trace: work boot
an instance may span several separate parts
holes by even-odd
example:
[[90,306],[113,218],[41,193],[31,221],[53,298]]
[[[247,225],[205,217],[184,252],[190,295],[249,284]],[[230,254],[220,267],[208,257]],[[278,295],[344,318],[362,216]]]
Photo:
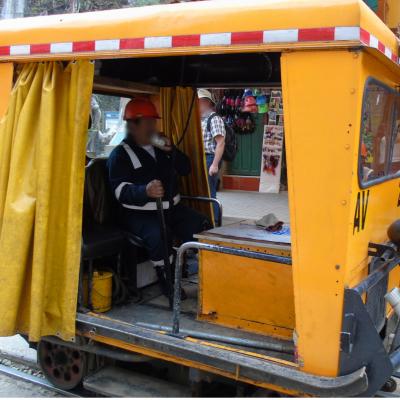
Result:
[[[169,287],[164,269],[164,266],[157,266],[155,268],[162,294],[168,298],[169,296]],[[183,288],[181,288],[181,300],[185,300],[187,299],[187,295]],[[171,295],[173,296],[173,286]]]
[[163,295],[166,295],[164,296],[169,297],[169,286],[164,272],[164,268],[161,266],[156,266],[155,269],[158,279],[159,285],[161,289]]

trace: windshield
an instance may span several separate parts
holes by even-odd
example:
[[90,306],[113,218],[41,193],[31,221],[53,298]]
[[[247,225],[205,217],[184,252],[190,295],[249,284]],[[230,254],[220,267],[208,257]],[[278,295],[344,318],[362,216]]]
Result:
[[397,134],[398,128],[398,124],[396,124],[397,112],[399,101],[398,94],[391,88],[375,80],[368,80],[366,87],[364,97],[361,130],[360,157],[360,175],[362,184],[384,179],[398,173],[399,169],[400,155],[400,139]]
[[91,158],[106,158],[110,153],[123,139],[125,135],[125,122],[123,119],[123,111],[127,103],[130,99],[129,98],[107,95],[93,94],[91,101],[90,126],[89,125],[87,148],[87,156]]

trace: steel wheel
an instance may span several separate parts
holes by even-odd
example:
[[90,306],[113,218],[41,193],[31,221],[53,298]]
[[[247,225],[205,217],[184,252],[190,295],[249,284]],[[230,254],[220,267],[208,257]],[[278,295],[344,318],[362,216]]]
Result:
[[43,373],[48,380],[57,387],[66,390],[72,389],[78,386],[81,382],[86,373],[87,367],[87,356],[85,352],[65,346],[48,342],[43,340],[39,342],[37,351],[39,364]]

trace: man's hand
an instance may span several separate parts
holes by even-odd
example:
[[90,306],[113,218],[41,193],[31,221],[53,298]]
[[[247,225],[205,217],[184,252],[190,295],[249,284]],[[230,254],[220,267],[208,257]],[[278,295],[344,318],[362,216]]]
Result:
[[166,145],[162,147],[162,151],[163,150],[167,152],[171,152],[173,148],[171,140],[166,136],[162,133],[159,133],[158,136],[164,140],[166,144]]
[[161,181],[157,180],[153,180],[147,184],[146,189],[147,196],[151,198],[162,198],[164,195],[164,189],[162,184]]
[[214,137],[216,144],[215,152],[213,161],[209,169],[209,174],[210,176],[214,176],[218,174],[219,169],[219,165],[223,155],[225,144],[225,137],[221,135],[218,135]]
[[212,163],[209,169],[209,175],[212,176],[217,175],[218,173],[218,166],[217,166],[213,164]]

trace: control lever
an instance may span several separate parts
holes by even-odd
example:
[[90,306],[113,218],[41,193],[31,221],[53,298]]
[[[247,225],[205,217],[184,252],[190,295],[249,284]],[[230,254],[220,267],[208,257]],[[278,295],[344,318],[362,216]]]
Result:
[[171,310],[173,307],[173,294],[172,275],[172,271],[169,252],[168,237],[167,228],[166,224],[162,198],[157,198],[156,201],[159,218],[161,235],[162,240],[164,248],[164,263],[168,292],[169,306]]

